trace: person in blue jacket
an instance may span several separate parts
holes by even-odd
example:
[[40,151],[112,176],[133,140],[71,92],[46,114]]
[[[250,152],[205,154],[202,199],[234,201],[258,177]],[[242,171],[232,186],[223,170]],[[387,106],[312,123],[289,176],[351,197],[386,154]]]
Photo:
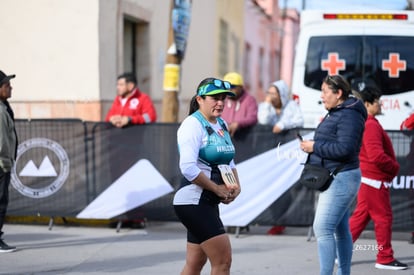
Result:
[[180,158],[179,166],[184,178],[180,187],[174,197],[173,203],[176,214],[187,230],[187,249],[186,262],[181,274],[199,274],[208,259],[211,265],[211,274],[230,274],[230,270],[232,258],[230,241],[219,215],[218,203],[230,203],[240,194],[240,185],[234,161],[235,150],[225,121],[219,116],[223,113],[225,97],[234,95],[230,90],[230,83],[219,79],[207,78],[199,84],[196,94],[191,100],[189,115],[181,124],[177,132],[177,139]]
[[349,224],[350,207],[358,192],[361,180],[361,174],[359,162],[359,155],[367,112],[365,107],[361,100],[353,97],[350,84],[340,75],[334,75],[324,78],[321,89],[321,99],[328,113],[316,129],[313,140],[305,140],[300,143],[301,149],[305,152],[310,154],[308,163],[323,166],[332,172],[338,167],[342,167],[336,175],[329,188],[325,191],[320,193],[317,205],[313,226],[317,242],[320,267],[320,274],[332,275],[336,255],[338,255],[338,274],[350,274],[353,245]]

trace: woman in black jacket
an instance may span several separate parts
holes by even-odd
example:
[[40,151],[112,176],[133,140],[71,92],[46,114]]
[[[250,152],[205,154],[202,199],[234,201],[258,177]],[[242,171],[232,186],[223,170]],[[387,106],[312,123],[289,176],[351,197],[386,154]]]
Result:
[[336,253],[339,261],[338,274],[350,274],[350,270],[353,246],[349,225],[350,206],[355,198],[359,188],[361,177],[359,165],[359,154],[367,112],[362,102],[352,96],[350,84],[340,75],[328,76],[323,80],[321,98],[328,113],[315,131],[314,140],[306,140],[301,142],[300,146],[303,151],[310,154],[309,163],[322,166],[333,172],[337,167],[341,167],[327,191],[320,193],[313,226],[317,240],[320,265],[320,274],[333,274]]

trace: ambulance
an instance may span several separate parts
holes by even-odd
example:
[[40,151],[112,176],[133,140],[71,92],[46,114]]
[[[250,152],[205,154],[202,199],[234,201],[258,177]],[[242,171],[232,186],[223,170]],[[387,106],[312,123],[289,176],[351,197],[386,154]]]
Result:
[[355,89],[360,89],[367,85],[376,85],[382,92],[381,102],[383,115],[376,116],[385,130],[398,130],[401,123],[414,109],[414,11],[410,11],[342,12],[329,12],[310,10],[301,12],[301,22],[295,57],[292,84],[292,94],[298,101],[303,113],[306,128],[315,128],[320,122],[326,113],[320,97],[320,91],[323,78],[327,75],[339,74],[345,77]]

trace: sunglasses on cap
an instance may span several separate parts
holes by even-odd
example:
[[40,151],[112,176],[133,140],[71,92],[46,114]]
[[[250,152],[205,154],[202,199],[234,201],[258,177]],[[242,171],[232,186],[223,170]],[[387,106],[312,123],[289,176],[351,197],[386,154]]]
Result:
[[234,93],[230,91],[231,87],[231,85],[229,82],[218,79],[215,79],[210,82],[209,82],[202,86],[198,89],[197,93],[199,96],[212,95],[223,93],[225,93],[228,95],[234,96],[235,94]]
[[330,75],[327,76],[327,81],[331,82],[332,83],[336,86],[338,86],[338,82],[334,79],[335,78]]

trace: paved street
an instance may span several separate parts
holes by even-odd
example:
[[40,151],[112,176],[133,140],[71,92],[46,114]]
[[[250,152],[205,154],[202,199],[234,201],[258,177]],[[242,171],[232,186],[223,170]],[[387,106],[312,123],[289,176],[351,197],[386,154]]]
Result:
[[[54,226],[50,231],[46,225],[30,225],[6,224],[4,228],[6,242],[19,248],[15,253],[0,253],[0,274],[141,274],[150,275],[179,274],[185,259],[185,232],[180,223],[153,223],[148,224],[145,229],[122,228],[118,234],[114,228],[98,227]],[[249,233],[243,232],[238,238],[234,234],[230,234],[233,251],[233,257],[232,274],[266,275],[283,274],[318,274],[318,268],[316,244],[315,240],[307,241],[307,228],[288,227],[283,235],[270,236],[265,234],[269,227],[259,226],[251,226]],[[403,271],[387,271],[374,269],[376,251],[370,250],[375,244],[372,232],[365,232],[358,242],[360,249],[365,248],[354,252],[352,274],[414,274],[414,268]],[[414,267],[414,245],[408,243],[409,233],[394,233],[393,246],[397,259]],[[207,264],[202,274],[209,274],[209,268]]]

